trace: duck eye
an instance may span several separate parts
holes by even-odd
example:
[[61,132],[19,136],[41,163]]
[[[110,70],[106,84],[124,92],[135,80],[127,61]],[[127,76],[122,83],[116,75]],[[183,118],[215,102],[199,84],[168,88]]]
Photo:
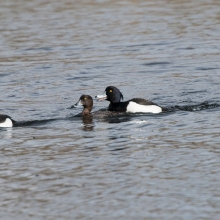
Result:
[[110,94],[112,91],[113,90],[109,90]]

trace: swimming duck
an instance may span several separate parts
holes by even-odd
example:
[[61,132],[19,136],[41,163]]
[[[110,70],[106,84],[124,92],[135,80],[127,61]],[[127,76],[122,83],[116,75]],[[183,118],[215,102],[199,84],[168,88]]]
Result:
[[16,123],[15,122],[10,116],[6,115],[4,115],[0,114],[0,127],[14,127],[12,126]]
[[96,98],[98,98],[98,101],[106,100],[110,102],[109,107],[108,105],[108,110],[111,111],[125,112],[132,113],[161,113],[164,109],[156,104],[150,101],[140,98],[134,98],[130,100],[123,102],[120,101],[123,100],[123,96],[121,92],[116,87],[112,86],[108,86],[105,90],[105,92],[101,95],[97,95]]
[[82,106],[84,107],[83,112],[79,114],[74,116],[77,117],[81,116],[85,117],[90,116],[88,117],[101,118],[112,117],[120,115],[124,115],[124,112],[115,112],[109,111],[105,109],[104,109],[97,111],[91,112],[93,107],[93,100],[91,96],[89,95],[81,95],[81,96],[78,102],[72,106],[70,107],[73,108],[74,108]]
[[81,95],[81,96],[77,103],[70,107],[72,108],[79,107],[79,106],[83,106],[84,108],[81,114],[83,116],[87,116],[91,115],[91,111],[93,106],[93,100],[91,96],[89,95]]

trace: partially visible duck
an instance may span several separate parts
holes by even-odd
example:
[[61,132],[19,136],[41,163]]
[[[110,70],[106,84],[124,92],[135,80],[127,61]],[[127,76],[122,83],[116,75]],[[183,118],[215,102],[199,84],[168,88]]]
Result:
[[14,127],[12,126],[16,123],[15,122],[10,116],[6,115],[0,114],[0,127]]
[[125,112],[132,113],[161,113],[164,109],[153,102],[140,98],[134,98],[124,102],[121,102],[122,99],[123,101],[123,96],[121,92],[116,87],[112,86],[108,86],[105,90],[105,92],[101,95],[97,95],[96,98],[98,98],[99,101],[106,100],[110,102],[109,107],[108,105],[108,110],[111,111]]

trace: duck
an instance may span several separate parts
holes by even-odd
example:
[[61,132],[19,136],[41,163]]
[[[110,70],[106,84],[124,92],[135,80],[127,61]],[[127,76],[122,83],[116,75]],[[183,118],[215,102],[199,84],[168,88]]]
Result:
[[121,102],[122,99],[123,101],[123,96],[119,89],[113,86],[108,86],[105,90],[105,91],[102,95],[98,95],[94,97],[97,98],[99,102],[100,101],[106,100],[110,102],[108,109],[110,111],[122,112],[133,113],[152,113],[156,114],[165,111],[165,108],[161,107],[153,102],[151,101],[140,98],[134,98],[127,101]]
[[77,103],[70,107],[72,108],[76,108],[82,106],[84,107],[82,113],[79,115],[84,116],[91,116],[91,111],[93,107],[93,100],[91,96],[89,95],[81,95]]
[[78,116],[86,117],[101,118],[112,117],[120,115],[124,115],[124,113],[120,112],[115,112],[109,111],[105,109],[103,109],[96,111],[92,112],[93,104],[93,99],[90,95],[86,95],[84,94],[83,96],[82,94],[76,104],[73,105],[69,108],[77,108],[81,106],[83,106],[83,109],[81,113],[77,115],[74,116],[76,117],[80,117]]
[[13,127],[15,123],[15,122],[10,116],[2,114],[0,114],[0,127],[4,127],[5,128],[9,127]]

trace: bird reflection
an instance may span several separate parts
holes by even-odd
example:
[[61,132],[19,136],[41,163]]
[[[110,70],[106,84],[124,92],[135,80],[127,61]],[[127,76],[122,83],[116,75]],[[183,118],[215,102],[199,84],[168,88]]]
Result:
[[83,118],[82,116],[83,128],[81,128],[85,131],[92,131],[95,126],[93,121],[93,117],[89,116],[84,116]]
[[12,133],[13,129],[11,128],[0,128],[0,133],[2,131],[3,136],[2,139],[11,139],[12,137]]

